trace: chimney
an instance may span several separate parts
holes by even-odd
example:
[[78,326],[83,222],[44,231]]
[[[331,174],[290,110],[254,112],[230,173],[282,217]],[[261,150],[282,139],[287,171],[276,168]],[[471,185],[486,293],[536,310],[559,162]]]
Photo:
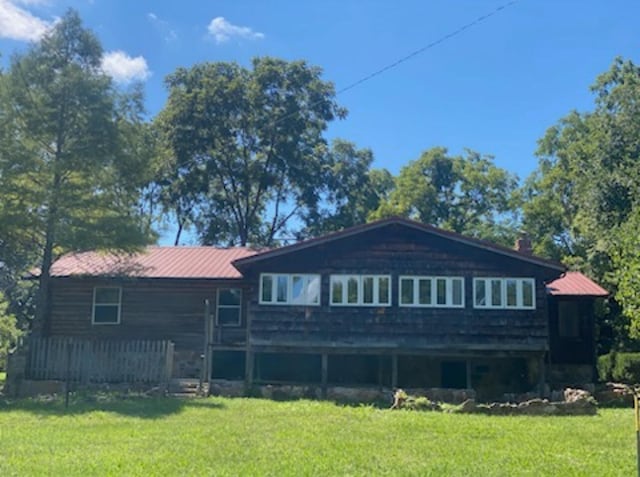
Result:
[[532,254],[532,244],[530,238],[526,232],[521,232],[520,237],[516,240],[515,247],[516,251],[523,254],[530,255]]

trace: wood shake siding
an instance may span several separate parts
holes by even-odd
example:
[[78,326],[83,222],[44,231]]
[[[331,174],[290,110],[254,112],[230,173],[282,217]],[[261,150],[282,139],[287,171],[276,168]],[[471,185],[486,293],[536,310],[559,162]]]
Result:
[[[470,350],[544,350],[548,348],[547,310],[544,283],[561,273],[543,266],[401,226],[392,226],[363,232],[358,235],[296,251],[286,255],[262,260],[248,266],[244,274],[252,286],[248,306],[251,317],[251,334],[253,343],[269,345],[331,346],[337,344],[352,347],[381,347],[415,349]],[[420,308],[399,306],[399,279],[400,275],[431,276],[464,276],[464,308]],[[321,305],[315,307],[259,305],[257,292],[260,272],[265,273],[321,273]],[[473,277],[514,277],[535,279],[535,309],[474,309]],[[391,307],[330,305],[330,278],[331,274],[352,274],[391,275]]]
[[[93,338],[171,340],[175,343],[177,349],[199,349],[203,347],[205,302],[208,298],[211,303],[211,312],[215,314],[216,292],[218,288],[241,288],[239,281],[167,279],[115,279],[73,277],[53,279],[52,292],[51,335]],[[122,287],[120,324],[92,324],[93,289],[97,287]],[[242,306],[242,327],[246,321],[245,316],[246,306]],[[244,328],[235,328],[240,335],[244,340]]]

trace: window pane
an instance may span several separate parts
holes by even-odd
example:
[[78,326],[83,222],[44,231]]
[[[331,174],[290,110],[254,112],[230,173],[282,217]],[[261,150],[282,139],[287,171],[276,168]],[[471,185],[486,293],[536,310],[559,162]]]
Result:
[[403,278],[400,282],[401,295],[400,299],[400,303],[404,305],[409,304],[414,304],[414,298],[413,287],[414,283],[413,279]]
[[491,280],[491,306],[502,306],[502,280]]
[[363,303],[368,304],[372,304],[374,301],[374,281],[373,277],[364,277],[363,280]]
[[261,298],[263,302],[273,302],[272,290],[273,282],[273,277],[270,275],[262,275],[262,296]]
[[318,304],[320,299],[320,276],[313,276],[308,278],[308,281],[306,293],[306,303],[311,304]]
[[452,279],[452,305],[463,305],[462,288],[462,280],[458,279]]
[[440,305],[445,305],[446,303],[446,279],[437,279],[436,281],[437,293],[437,304]]
[[118,305],[94,305],[94,323],[118,323]]
[[475,306],[486,306],[486,281],[479,279],[475,281]]
[[523,299],[523,306],[528,307],[533,307],[534,305],[533,290],[533,286],[532,282],[528,280],[524,280],[522,283]]
[[240,305],[241,297],[241,289],[219,289],[219,297],[218,306],[235,306]]
[[432,283],[430,279],[420,279],[419,282],[419,304],[424,305],[428,305],[432,304],[432,298],[431,300],[432,290]]
[[382,304],[387,304],[391,301],[389,300],[390,294],[390,281],[388,277],[380,277],[378,282],[379,286],[379,296],[378,302]]
[[218,308],[217,324],[221,325],[238,325],[240,322],[240,307],[222,307],[224,308]]
[[295,274],[292,278],[292,303],[299,304],[304,303],[305,299],[305,281],[304,277]]
[[509,307],[517,307],[517,280],[506,280],[506,301],[507,301],[506,305]]
[[358,279],[354,277],[349,277],[347,283],[347,303],[352,304],[356,304],[358,301]]
[[288,290],[288,276],[277,276],[277,302],[282,303],[287,302]]
[[106,304],[118,304],[120,300],[120,288],[95,288],[95,303]]
[[334,279],[332,282],[331,299],[332,303],[343,303],[343,282],[339,279]]

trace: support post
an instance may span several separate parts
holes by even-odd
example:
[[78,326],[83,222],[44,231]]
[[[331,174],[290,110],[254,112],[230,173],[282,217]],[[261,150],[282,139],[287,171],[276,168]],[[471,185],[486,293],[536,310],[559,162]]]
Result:
[[392,354],[391,357],[392,374],[391,377],[391,386],[393,389],[397,388],[398,382],[398,355],[396,354]]
[[254,363],[254,353],[249,344],[248,343],[246,348],[245,367],[245,394],[250,395],[253,385]]
[[213,326],[211,314],[211,308],[209,299],[206,299],[204,303],[205,304],[204,319],[204,344],[202,368],[200,387],[200,391],[202,392],[204,388],[204,384],[206,383],[208,389],[211,377],[212,345],[212,334]]
[[321,393],[322,399],[326,399],[327,395],[328,373],[328,356],[326,352],[321,355]]
[[544,353],[540,355],[538,362],[539,373],[538,380],[538,385],[540,397],[544,397],[546,379],[545,356]]

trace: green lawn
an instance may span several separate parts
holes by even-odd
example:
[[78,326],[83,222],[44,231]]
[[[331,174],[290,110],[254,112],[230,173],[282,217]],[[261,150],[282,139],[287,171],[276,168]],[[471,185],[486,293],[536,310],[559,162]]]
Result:
[[341,407],[331,403],[306,401],[278,402],[253,399],[221,399],[178,400],[168,399],[119,399],[106,402],[73,402],[66,412],[61,402],[47,403],[26,400],[0,405],[0,475],[83,475],[222,475],[325,476],[329,475],[458,476],[573,476],[627,476],[635,474],[635,434],[632,409],[606,409],[592,417],[497,417],[383,410],[370,407]]

